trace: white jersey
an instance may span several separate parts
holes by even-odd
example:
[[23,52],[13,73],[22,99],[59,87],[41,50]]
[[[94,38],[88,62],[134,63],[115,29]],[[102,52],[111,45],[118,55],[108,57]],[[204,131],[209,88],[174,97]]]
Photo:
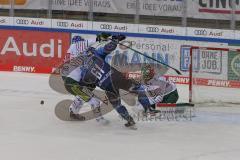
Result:
[[[72,44],[71,45],[68,50],[67,53],[67,57],[66,55],[64,62],[65,60],[65,62],[70,60],[74,58],[80,56],[78,55],[84,54],[84,51],[93,44],[95,43],[95,40],[83,40],[85,41],[80,41],[76,43]],[[81,77],[81,73],[80,66],[78,67],[71,72],[67,77],[69,77],[79,82]]]
[[153,92],[153,94],[157,96],[159,95],[163,97],[168,94],[176,90],[177,89],[175,84],[172,82],[168,81],[165,77],[161,76],[156,76],[154,77],[146,83],[146,87],[148,91]]
[[67,57],[65,61],[70,60],[82,54],[84,54],[84,51],[89,47],[95,43],[95,40],[83,40],[85,41],[81,41],[71,44],[67,52],[68,56],[67,54]]

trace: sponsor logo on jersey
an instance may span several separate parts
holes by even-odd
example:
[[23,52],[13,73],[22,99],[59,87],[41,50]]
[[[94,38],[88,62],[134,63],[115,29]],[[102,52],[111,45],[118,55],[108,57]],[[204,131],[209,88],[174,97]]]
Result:
[[127,78],[130,79],[137,79],[141,78],[142,74],[141,75],[141,71],[136,71],[138,72],[128,72],[127,74]]

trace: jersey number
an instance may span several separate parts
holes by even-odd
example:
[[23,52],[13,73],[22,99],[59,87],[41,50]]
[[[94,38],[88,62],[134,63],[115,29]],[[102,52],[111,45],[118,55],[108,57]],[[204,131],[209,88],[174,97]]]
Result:
[[95,76],[96,76],[97,79],[100,80],[105,72],[104,73],[104,69],[103,71],[96,63],[95,66],[91,69],[91,73]]

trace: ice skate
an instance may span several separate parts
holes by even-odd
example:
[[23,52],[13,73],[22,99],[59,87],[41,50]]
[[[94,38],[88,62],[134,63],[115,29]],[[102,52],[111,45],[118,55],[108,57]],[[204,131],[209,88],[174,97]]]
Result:
[[134,118],[130,117],[129,120],[125,125],[125,127],[135,130],[137,130],[136,124],[133,119]]

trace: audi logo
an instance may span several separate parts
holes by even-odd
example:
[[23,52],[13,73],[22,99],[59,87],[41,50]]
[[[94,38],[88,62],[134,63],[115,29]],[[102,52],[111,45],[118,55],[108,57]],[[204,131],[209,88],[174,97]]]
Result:
[[0,23],[5,23],[6,22],[5,19],[0,19]]
[[112,29],[112,25],[106,24],[101,24],[100,27],[102,29],[111,30]]
[[203,36],[207,35],[207,31],[205,30],[194,30],[194,34],[196,35],[200,35]]
[[16,22],[17,24],[21,24],[25,25],[29,24],[29,21],[27,20],[21,19],[17,19]]
[[60,27],[68,27],[68,22],[57,22],[57,26]]
[[146,28],[147,32],[159,32],[159,28],[157,27],[148,27]]

